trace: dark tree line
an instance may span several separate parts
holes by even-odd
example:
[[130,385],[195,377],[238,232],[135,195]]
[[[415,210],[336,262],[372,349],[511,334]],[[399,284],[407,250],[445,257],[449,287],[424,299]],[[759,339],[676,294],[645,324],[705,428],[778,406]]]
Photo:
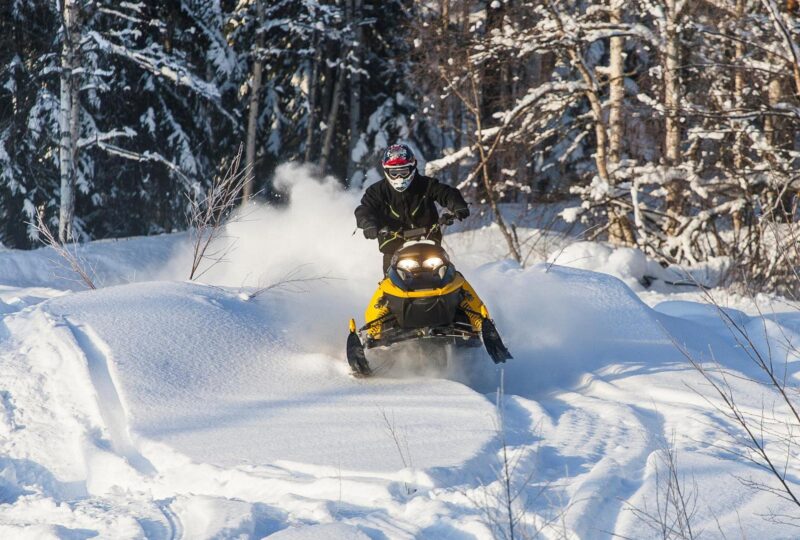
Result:
[[795,0],[388,0],[175,0],[120,3],[109,0],[13,0],[0,4],[0,206],[6,218],[0,223],[0,243],[24,248],[36,244],[36,230],[27,224],[41,213],[64,240],[154,233],[185,228],[186,194],[200,195],[243,144],[250,174],[244,193],[274,201],[281,198],[268,183],[273,168],[287,160],[305,162],[355,188],[381,177],[376,165],[383,146],[398,139],[410,144],[427,163],[427,171],[463,188],[495,218],[514,258],[524,260],[515,224],[499,214],[503,202],[573,201],[563,219],[583,221],[597,238],[642,249],[667,263],[694,263],[724,256],[746,279],[770,288],[795,279],[800,255],[793,242],[800,159],[800,24]]
[[278,196],[267,182],[275,165],[288,160],[307,161],[347,183],[362,183],[366,165],[373,166],[376,148],[391,138],[409,136],[409,127],[396,118],[411,111],[411,99],[401,98],[409,86],[404,58],[404,30],[412,10],[409,2],[347,0],[151,1],[123,4],[109,0],[35,0],[0,4],[0,207],[5,218],[0,223],[0,242],[9,247],[36,246],[36,231],[31,225],[39,212],[60,231],[62,240],[148,234],[185,228],[186,194],[201,194],[240,146],[249,142],[247,157],[253,173],[248,190],[267,200]]

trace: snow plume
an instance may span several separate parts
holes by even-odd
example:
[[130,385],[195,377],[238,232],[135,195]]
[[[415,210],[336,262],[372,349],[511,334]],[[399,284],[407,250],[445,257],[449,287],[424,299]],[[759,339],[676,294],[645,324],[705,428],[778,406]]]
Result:
[[[353,212],[362,194],[344,190],[339,182],[330,176],[320,180],[306,167],[295,164],[284,164],[277,168],[273,182],[288,197],[289,205],[255,204],[239,211],[227,227],[217,246],[212,246],[209,252],[233,246],[224,261],[214,265],[199,281],[212,285],[241,289],[243,294],[254,294],[268,286],[274,288],[257,296],[259,301],[279,298],[290,319],[296,322],[301,335],[307,335],[313,329],[320,342],[341,349],[349,318],[355,316],[359,324],[363,324],[363,310],[381,276],[381,256],[374,241],[366,241],[356,228]],[[184,279],[190,265],[190,253],[186,250],[170,264],[169,277]],[[339,335],[328,335],[337,330]]]

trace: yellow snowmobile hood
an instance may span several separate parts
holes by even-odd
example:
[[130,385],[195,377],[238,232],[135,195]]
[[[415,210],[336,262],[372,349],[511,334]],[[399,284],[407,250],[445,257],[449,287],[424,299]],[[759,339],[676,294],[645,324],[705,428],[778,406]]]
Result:
[[379,291],[396,297],[407,298],[420,298],[445,295],[455,291],[463,287],[465,283],[463,276],[459,272],[455,277],[452,282],[441,288],[419,290],[413,291],[405,291],[394,285],[389,278],[385,278],[379,285]]
[[483,318],[489,317],[486,308],[471,286],[460,273],[457,273],[453,281],[445,286],[440,288],[411,291],[405,291],[393,284],[389,278],[385,278],[379,285],[365,311],[365,317],[367,332],[373,339],[379,339],[382,331],[382,319],[389,314],[388,303],[382,298],[386,295],[403,298],[421,298],[443,296],[455,292],[460,289],[464,291],[464,297],[462,301],[462,307],[466,312],[471,324],[477,333],[481,330]]

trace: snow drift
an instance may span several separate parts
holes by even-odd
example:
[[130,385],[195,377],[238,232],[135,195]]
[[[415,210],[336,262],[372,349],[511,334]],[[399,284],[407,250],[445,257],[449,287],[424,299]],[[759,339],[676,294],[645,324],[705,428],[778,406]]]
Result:
[[[716,311],[679,293],[633,293],[643,263],[635,253],[610,253],[596,265],[623,277],[544,263],[523,269],[506,261],[481,264],[499,241],[493,229],[449,235],[447,243],[465,249],[453,256],[486,302],[515,358],[500,370],[487,363],[482,377],[470,385],[438,377],[352,379],[342,352],[349,316],[360,315],[380,276],[380,257],[372,244],[353,234],[352,210],[358,199],[329,181],[315,181],[300,167],[282,167],[277,174],[291,201],[285,208],[255,207],[226,231],[238,241],[229,261],[211,268],[202,284],[182,282],[188,268],[186,235],[94,243],[83,252],[111,285],[96,291],[73,292],[74,284],[47,271],[47,252],[0,252],[0,317],[0,532],[4,537],[227,538],[491,538],[504,528],[502,493],[511,490],[518,529],[551,538],[657,537],[629,508],[653,504],[664,480],[659,458],[666,440],[674,442],[696,500],[695,529],[773,538],[790,537],[792,531],[760,519],[759,514],[788,512],[786,505],[765,492],[745,489],[735,476],[769,483],[769,477],[753,464],[734,459],[717,430],[727,422],[701,395],[704,384],[675,346],[704,361],[713,357],[739,376],[733,384],[744,403],[769,406],[776,402]],[[747,315],[744,304],[729,312],[776,361],[787,361],[787,377],[796,378],[797,355],[779,342],[800,343],[800,324],[795,314]],[[503,480],[503,455],[514,463],[508,485]],[[253,298],[240,294],[283,282]],[[575,247],[596,255],[606,248]]]

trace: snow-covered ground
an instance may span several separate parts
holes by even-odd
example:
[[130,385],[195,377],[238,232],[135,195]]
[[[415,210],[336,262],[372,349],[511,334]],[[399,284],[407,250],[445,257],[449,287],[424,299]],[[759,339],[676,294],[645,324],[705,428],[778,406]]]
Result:
[[[284,209],[255,208],[227,231],[238,243],[226,262],[212,268],[198,283],[185,282],[189,269],[188,236],[178,235],[92,243],[81,254],[96,273],[99,290],[86,291],[43,250],[0,254],[0,538],[270,538],[280,539],[509,538],[509,494],[515,538],[662,538],[640,513],[660,511],[668,479],[664,448],[672,446],[678,458],[677,475],[690,503],[691,527],[705,538],[795,538],[799,530],[764,519],[764,514],[792,514],[795,508],[774,495],[745,487],[743,480],[775,485],[761,468],[736,456],[722,429],[732,424],[713,407],[718,400],[678,347],[700,362],[714,359],[736,376],[728,379],[742,408],[783,415],[775,394],[756,381],[763,379],[718,312],[696,287],[667,284],[685,279],[630,250],[612,250],[596,243],[567,245],[559,234],[533,244],[531,265],[524,269],[504,259],[502,237],[491,227],[454,233],[445,238],[453,258],[487,303],[514,358],[499,370],[486,358],[462,359],[464,365],[448,374],[410,375],[397,368],[371,380],[350,378],[343,351],[349,317],[361,315],[380,275],[380,254],[352,228],[356,196],[308,179],[301,169],[282,168],[277,179],[291,188],[291,205]],[[712,289],[731,317],[796,381],[797,358],[790,345],[800,344],[800,315],[775,299],[749,300]],[[790,482],[797,486],[798,470],[795,455],[786,465]],[[280,283],[253,298],[247,293]]]

